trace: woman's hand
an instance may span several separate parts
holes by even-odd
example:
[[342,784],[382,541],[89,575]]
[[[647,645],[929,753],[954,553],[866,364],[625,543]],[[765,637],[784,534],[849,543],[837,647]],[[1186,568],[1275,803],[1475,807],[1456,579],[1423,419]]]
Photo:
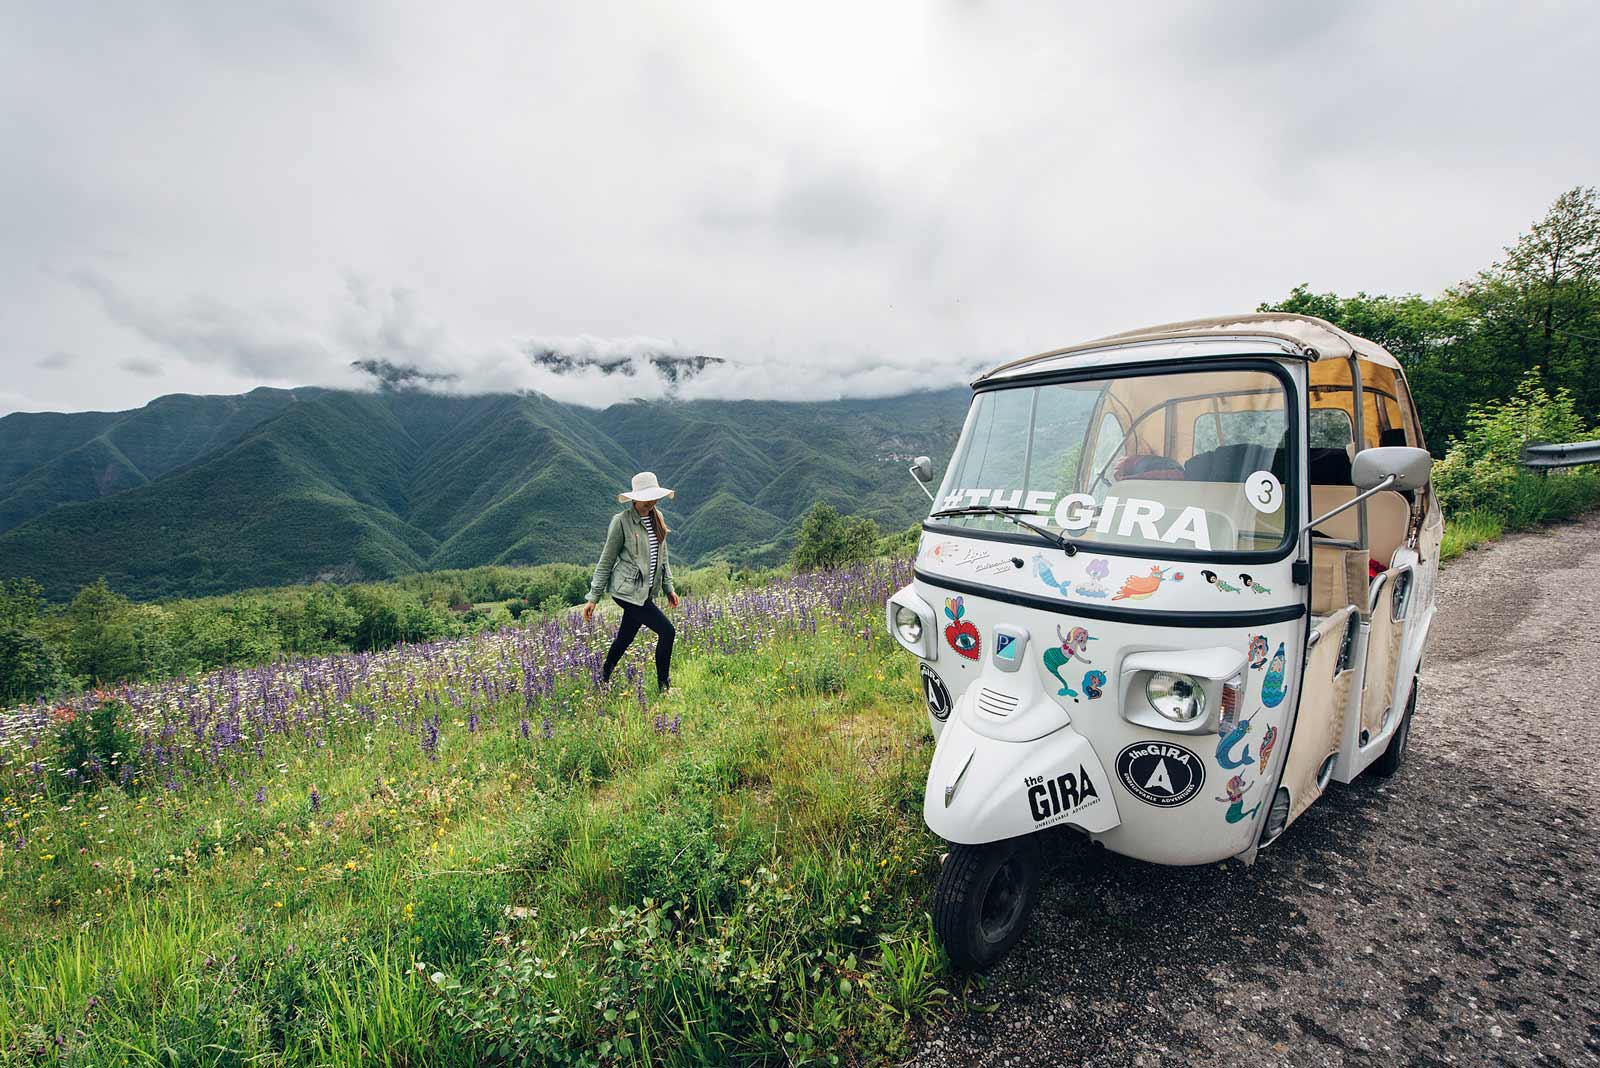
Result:
[[668,595],[669,606],[675,609],[679,606],[679,598],[675,593],[669,592]]
[[590,601],[585,603],[583,611],[583,615],[585,622],[592,622],[596,606],[594,602]]

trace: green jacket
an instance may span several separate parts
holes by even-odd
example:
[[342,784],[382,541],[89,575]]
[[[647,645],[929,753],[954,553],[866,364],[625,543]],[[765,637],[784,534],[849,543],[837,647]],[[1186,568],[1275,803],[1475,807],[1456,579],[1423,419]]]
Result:
[[654,588],[647,591],[646,584],[649,573],[649,543],[643,520],[631,506],[612,517],[604,549],[597,563],[587,597],[587,602],[596,603],[607,593],[619,601],[634,605],[642,605],[647,598],[666,594],[676,597],[666,541],[660,542]]

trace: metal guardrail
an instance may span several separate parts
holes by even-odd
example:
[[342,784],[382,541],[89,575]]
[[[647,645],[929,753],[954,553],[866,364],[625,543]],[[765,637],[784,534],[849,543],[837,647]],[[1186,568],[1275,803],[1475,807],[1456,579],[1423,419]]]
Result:
[[1600,440],[1560,444],[1529,444],[1521,450],[1520,463],[1523,467],[1536,470],[1546,470],[1600,463]]

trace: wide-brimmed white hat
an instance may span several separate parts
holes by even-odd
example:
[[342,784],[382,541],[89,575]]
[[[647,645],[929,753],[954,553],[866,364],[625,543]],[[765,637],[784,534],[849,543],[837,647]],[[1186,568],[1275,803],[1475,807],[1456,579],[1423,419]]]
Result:
[[621,502],[628,501],[654,501],[675,496],[675,491],[660,486],[654,472],[640,472],[632,477],[632,489],[618,494],[617,500]]

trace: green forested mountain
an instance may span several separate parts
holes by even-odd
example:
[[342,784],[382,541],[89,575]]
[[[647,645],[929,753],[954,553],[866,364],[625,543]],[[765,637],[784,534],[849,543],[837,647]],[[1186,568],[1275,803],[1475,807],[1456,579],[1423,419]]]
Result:
[[588,559],[595,555],[617,491],[635,470],[652,469],[680,494],[665,510],[675,531],[676,558],[688,563],[716,557],[767,563],[782,556],[805,510],[820,499],[893,528],[911,523],[927,503],[904,469],[913,454],[948,455],[965,409],[966,391],[923,393],[888,399],[809,403],[693,401],[631,402],[596,411],[533,395],[454,397],[409,390],[370,393],[259,389],[237,397],[168,396],[128,413],[15,414],[0,418],[0,577],[33,577],[57,600],[103,575],[114,589],[141,598],[203,594],[318,579],[382,578],[424,569]]

